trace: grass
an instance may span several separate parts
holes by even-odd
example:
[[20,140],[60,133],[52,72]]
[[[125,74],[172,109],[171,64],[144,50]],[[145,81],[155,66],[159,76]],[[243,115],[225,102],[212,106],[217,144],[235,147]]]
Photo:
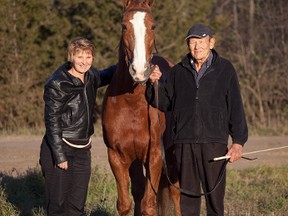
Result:
[[[27,170],[25,173],[18,173],[14,170],[9,173],[0,173],[0,216],[45,216],[43,207],[45,202],[44,191],[44,179],[39,168]],[[117,191],[113,176],[107,172],[101,171],[96,167],[92,171],[92,175],[90,180],[88,198],[87,196],[86,209],[87,215],[96,216],[113,216],[117,215],[115,206]]]
[[90,181],[87,199],[86,206],[86,211],[88,215],[95,216],[113,216],[117,215],[117,212],[115,207],[117,196],[117,191],[116,184],[114,178],[111,173],[100,171],[97,167],[93,169],[92,174]]
[[[3,203],[0,209],[1,215],[5,216],[16,215],[40,215],[36,213],[39,208],[40,212],[44,203],[44,180],[39,170],[33,169],[35,170],[29,170],[24,174],[20,174],[15,177],[15,171],[12,175],[1,173],[0,176],[1,182],[0,186],[1,196],[1,203]],[[7,208],[9,210],[7,213]]]
[[240,171],[230,170],[228,173],[228,180],[226,192],[226,209],[227,215],[233,215],[237,216],[244,215],[255,215],[259,216],[263,215],[287,215],[288,209],[288,168],[285,166],[274,168],[266,166],[261,166],[261,167]]
[[[286,166],[273,168],[271,167],[263,166],[244,170],[227,170],[227,185],[225,201],[225,215],[234,216],[264,216],[269,215],[278,216],[287,215],[288,209],[288,167]],[[43,208],[44,202],[44,181],[39,168],[29,170],[24,173],[0,173],[0,216],[44,216],[44,212]],[[110,173],[101,171],[96,167],[92,170],[92,175],[89,187],[89,193],[87,199],[86,209],[87,215],[96,216],[113,216],[117,215],[116,208],[116,200],[117,192],[114,178]]]

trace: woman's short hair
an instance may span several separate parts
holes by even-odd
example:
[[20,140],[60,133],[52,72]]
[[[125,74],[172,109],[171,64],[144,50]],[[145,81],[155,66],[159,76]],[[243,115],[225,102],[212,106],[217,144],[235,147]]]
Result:
[[68,57],[68,61],[72,62],[73,57],[77,52],[82,51],[87,51],[91,52],[93,57],[95,57],[95,47],[93,43],[89,40],[85,38],[80,37],[75,39],[69,43],[67,51]]

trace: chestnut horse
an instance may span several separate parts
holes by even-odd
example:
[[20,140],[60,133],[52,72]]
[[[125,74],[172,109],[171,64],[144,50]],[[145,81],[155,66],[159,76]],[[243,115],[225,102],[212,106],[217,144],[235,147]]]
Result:
[[[103,113],[102,118],[103,134],[104,140],[108,150],[108,158],[111,168],[116,180],[118,193],[117,205],[117,209],[120,216],[124,216],[129,215],[133,205],[129,191],[131,183],[131,191],[134,202],[134,215],[156,215],[157,209],[157,202],[156,198],[162,171],[162,166],[161,145],[160,141],[165,129],[165,114],[147,103],[145,96],[146,84],[154,64],[158,65],[162,72],[168,70],[172,65],[163,58],[159,56],[153,56],[153,52],[155,35],[154,29],[155,23],[151,10],[154,0],[146,0],[142,2],[134,2],[129,0],[123,1],[124,9],[122,21],[122,34],[119,47],[119,54],[117,67],[110,84],[107,89],[103,103]],[[180,214],[179,201],[179,193],[173,201],[177,204],[175,216]]]

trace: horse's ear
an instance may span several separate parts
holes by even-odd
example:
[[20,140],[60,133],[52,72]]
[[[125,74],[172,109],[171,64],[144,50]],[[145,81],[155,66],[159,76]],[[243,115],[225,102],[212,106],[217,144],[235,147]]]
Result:
[[131,0],[122,0],[123,7],[126,8],[131,2]]
[[[122,0],[122,2],[124,9],[129,6],[132,1],[133,3],[133,0]],[[152,7],[154,3],[155,0],[144,0],[143,3],[146,3],[150,6],[148,7]]]
[[147,3],[151,8],[153,5],[155,0],[145,0],[144,2]]

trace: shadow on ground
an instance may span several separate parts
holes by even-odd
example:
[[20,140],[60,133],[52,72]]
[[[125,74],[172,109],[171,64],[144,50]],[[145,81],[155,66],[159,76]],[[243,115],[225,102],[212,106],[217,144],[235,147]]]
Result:
[[0,184],[6,195],[7,202],[11,203],[17,210],[21,216],[28,216],[33,215],[33,210],[37,211],[42,208],[43,208],[45,200],[44,195],[44,180],[42,176],[40,171],[32,170],[28,170],[26,174],[20,174],[16,176],[4,172],[0,172]]

